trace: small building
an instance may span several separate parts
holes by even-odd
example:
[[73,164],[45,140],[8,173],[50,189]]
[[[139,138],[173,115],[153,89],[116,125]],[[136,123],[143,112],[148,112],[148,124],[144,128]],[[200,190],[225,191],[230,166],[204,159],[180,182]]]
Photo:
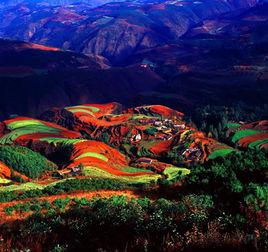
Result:
[[145,163],[150,164],[154,161],[152,159],[148,158],[141,158],[136,161],[139,163]]
[[138,142],[142,140],[142,137],[140,133],[139,133],[135,135],[134,135],[131,140],[133,142]]
[[82,170],[80,166],[76,166],[71,168],[71,172],[74,174],[77,174],[82,172]]
[[72,176],[81,175],[82,171],[81,167],[79,166],[74,166],[76,167],[67,168],[62,170],[58,170],[57,173],[60,177]]

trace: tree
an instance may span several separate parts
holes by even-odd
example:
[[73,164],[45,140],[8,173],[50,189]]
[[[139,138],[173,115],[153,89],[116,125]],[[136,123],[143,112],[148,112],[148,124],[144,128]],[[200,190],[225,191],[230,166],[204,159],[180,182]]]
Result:
[[57,169],[57,165],[56,165],[38,153],[35,152],[25,147],[17,146],[0,146],[0,160],[8,166],[15,171],[19,172],[31,178],[38,178],[43,172]]

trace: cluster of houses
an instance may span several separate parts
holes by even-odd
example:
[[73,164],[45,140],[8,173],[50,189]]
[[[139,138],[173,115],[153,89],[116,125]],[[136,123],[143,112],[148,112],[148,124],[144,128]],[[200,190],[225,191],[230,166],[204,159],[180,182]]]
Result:
[[140,133],[133,135],[131,139],[131,143],[137,143],[141,141],[142,139],[142,137]]
[[174,121],[170,119],[166,119],[162,120],[156,120],[153,125],[155,126],[158,132],[158,133],[156,136],[157,139],[164,140],[171,140],[174,134],[178,132],[180,130],[182,130],[186,128],[186,125],[184,124],[174,124]]
[[174,124],[174,121],[170,119],[165,119],[163,120],[155,120],[154,122],[154,126],[156,126],[158,130],[169,129],[175,129],[179,130],[187,128],[185,127],[187,126],[183,123],[184,124]]
[[[178,131],[186,129],[186,125],[184,123],[180,124],[176,124],[173,120],[169,119],[159,120],[161,119],[153,119],[147,120],[149,119],[143,119],[145,120],[140,121],[142,120],[138,121],[143,124],[150,124],[155,127],[156,130],[155,135],[155,139],[160,140],[171,140],[174,134],[176,134]],[[139,132],[131,137],[131,143],[137,143],[141,141],[142,140],[142,136]]]
[[198,148],[188,148],[181,154],[189,160],[191,160],[200,159],[202,154],[201,150]]

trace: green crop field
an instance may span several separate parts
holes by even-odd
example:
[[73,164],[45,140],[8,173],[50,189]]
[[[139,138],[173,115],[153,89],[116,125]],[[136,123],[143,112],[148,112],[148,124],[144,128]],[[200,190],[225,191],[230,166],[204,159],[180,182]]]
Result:
[[162,175],[154,174],[150,174],[134,176],[119,176],[112,174],[97,167],[90,166],[86,166],[88,167],[85,167],[84,172],[86,176],[104,178],[115,179],[121,181],[125,183],[134,184],[146,184],[152,182],[156,182],[161,176]]
[[69,146],[73,145],[77,143],[86,141],[88,140],[78,139],[72,139],[62,138],[54,137],[56,138],[50,137],[43,137],[45,138],[40,138],[41,141],[45,141],[49,143],[53,143],[56,144],[60,143],[64,145]]
[[76,109],[69,109],[67,110],[73,113],[84,113],[89,114],[93,116],[94,115],[93,112],[89,111],[85,109],[78,109],[74,108]]
[[30,182],[19,184],[15,184],[2,187],[0,187],[0,192],[18,191],[26,191],[35,189],[40,190],[47,188],[45,187],[53,186],[57,184],[65,182],[67,180],[76,179],[74,178],[67,178],[69,179],[64,179],[58,180],[45,184],[37,184],[39,183],[32,181],[34,182]]
[[79,105],[77,106],[70,107],[66,107],[64,108],[68,110],[73,109],[89,109],[93,111],[91,112],[98,112],[100,109],[96,107],[83,105]]
[[23,190],[21,191],[36,189],[43,189],[44,187],[43,185],[39,185],[33,182],[29,182],[27,183],[23,183],[19,185],[16,184],[3,187],[0,187],[0,191],[2,192],[3,191],[10,191]]
[[247,146],[250,148],[258,148],[262,145],[268,143],[268,139],[259,139],[261,140],[257,140],[253,142],[252,142]]
[[93,152],[87,152],[85,153],[84,153],[76,158],[75,159],[75,160],[87,157],[92,157],[97,158],[106,162],[108,161],[108,158],[101,154]]
[[233,128],[231,129],[237,128],[241,126],[241,124],[232,122],[228,122],[230,123],[227,123],[227,128]]
[[41,121],[30,119],[28,120],[20,120],[12,122],[8,124],[7,125],[9,129],[14,130],[22,127],[29,126],[43,125],[44,127],[44,125]]
[[130,173],[143,172],[150,172],[150,170],[141,168],[131,167],[125,167],[119,170]]
[[157,119],[157,117],[144,115],[140,114],[134,114],[132,117],[133,120],[146,119]]
[[178,177],[188,175],[190,172],[190,170],[186,168],[172,167],[174,166],[170,167],[169,167],[164,170],[163,174],[167,176],[168,178],[166,179],[171,180],[173,180],[177,178]]
[[232,142],[235,143],[242,138],[249,136],[251,136],[255,134],[260,133],[260,131],[256,130],[248,129],[244,129],[246,130],[240,130],[236,132],[232,138]]
[[7,184],[11,182],[11,180],[3,178],[0,177],[0,184]]
[[11,144],[19,137],[27,134],[38,133],[46,133],[58,135],[61,131],[60,129],[54,128],[44,125],[40,125],[36,124],[38,125],[30,125],[19,128],[16,129],[7,134],[0,138],[0,144]]
[[37,178],[47,171],[51,171],[57,169],[57,166],[53,163],[37,152],[35,152],[25,147],[17,146],[8,146],[0,145],[0,160],[9,167],[10,167],[14,170],[31,178]]
[[233,149],[223,148],[221,149],[216,150],[210,154],[208,158],[210,159],[214,159],[219,157],[223,157],[228,154],[234,151]]

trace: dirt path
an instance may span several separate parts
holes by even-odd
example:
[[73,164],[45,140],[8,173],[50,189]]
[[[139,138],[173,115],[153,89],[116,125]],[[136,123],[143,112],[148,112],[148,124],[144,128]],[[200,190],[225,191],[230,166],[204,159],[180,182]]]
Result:
[[134,192],[136,191],[128,190],[99,190],[99,191],[77,192],[75,192],[71,194],[63,194],[47,196],[40,197],[34,198],[30,198],[22,200],[9,202],[5,203],[0,203],[0,224],[11,221],[22,219],[24,219],[30,215],[30,213],[16,214],[14,213],[10,216],[7,215],[4,210],[6,207],[16,205],[16,204],[28,202],[32,200],[36,200],[40,201],[47,200],[47,201],[52,202],[56,199],[73,198],[83,198],[90,199],[94,197],[99,196],[104,198],[108,198],[113,196],[117,196],[121,195],[126,196],[130,198],[138,198],[138,195]]

